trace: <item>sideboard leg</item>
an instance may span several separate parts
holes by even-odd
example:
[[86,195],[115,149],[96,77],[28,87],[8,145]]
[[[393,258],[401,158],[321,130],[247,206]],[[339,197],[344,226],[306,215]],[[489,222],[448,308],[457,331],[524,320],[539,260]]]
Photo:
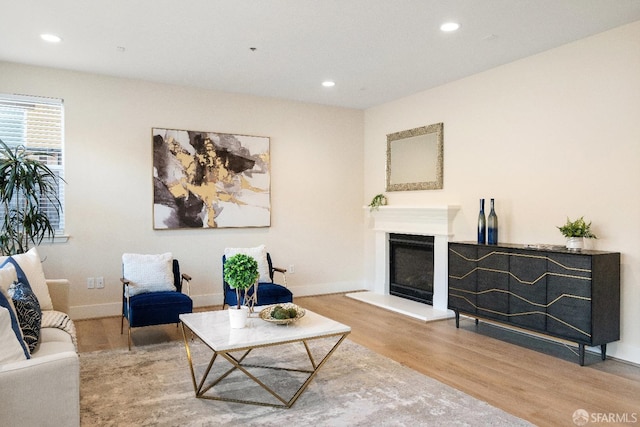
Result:
[[606,360],[606,356],[607,344],[602,344],[601,347],[601,358],[603,361]]
[[583,344],[578,344],[579,346],[579,362],[580,366],[584,366],[585,352],[585,345]]
[[455,316],[456,328],[459,328],[459,323],[460,315],[459,310],[454,310]]
[[479,320],[477,317],[475,320],[475,325],[477,326],[479,324]]

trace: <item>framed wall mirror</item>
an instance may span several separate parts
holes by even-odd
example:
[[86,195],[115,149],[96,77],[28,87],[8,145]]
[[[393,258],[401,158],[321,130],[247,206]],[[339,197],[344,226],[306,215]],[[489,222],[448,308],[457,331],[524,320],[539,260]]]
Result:
[[430,190],[443,188],[443,123],[438,123],[409,130],[393,133],[387,135],[386,191]]

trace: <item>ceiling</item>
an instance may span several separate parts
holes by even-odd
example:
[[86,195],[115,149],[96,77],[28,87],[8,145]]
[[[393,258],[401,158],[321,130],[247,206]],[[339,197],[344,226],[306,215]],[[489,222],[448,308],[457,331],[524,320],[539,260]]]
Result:
[[[580,39],[640,19],[640,0],[187,0],[0,0],[0,60],[210,89],[361,109],[372,107]],[[48,44],[39,38],[40,33],[54,33],[64,38],[60,44]],[[438,28],[445,21],[457,21],[461,28],[453,33],[444,33]],[[320,83],[327,79],[335,81],[335,87],[325,89]]]

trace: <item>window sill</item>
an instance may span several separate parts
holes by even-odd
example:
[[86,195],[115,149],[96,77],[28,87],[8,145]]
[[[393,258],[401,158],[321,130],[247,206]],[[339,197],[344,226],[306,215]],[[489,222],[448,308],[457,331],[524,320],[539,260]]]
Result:
[[41,244],[43,245],[48,244],[54,244],[67,243],[70,237],[69,235],[63,234],[61,235],[56,235],[51,239],[46,237],[42,240]]

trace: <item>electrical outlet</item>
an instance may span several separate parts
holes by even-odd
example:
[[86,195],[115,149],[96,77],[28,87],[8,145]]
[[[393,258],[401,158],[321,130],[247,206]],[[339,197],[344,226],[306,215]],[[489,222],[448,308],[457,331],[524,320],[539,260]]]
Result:
[[87,277],[87,287],[88,289],[92,289],[95,288],[95,279],[93,277],[89,277],[88,279]]
[[104,288],[104,277],[101,276],[96,278],[96,288],[100,289]]
[[290,264],[287,270],[287,273],[292,274],[296,273],[295,272],[295,265],[291,264],[291,266]]

